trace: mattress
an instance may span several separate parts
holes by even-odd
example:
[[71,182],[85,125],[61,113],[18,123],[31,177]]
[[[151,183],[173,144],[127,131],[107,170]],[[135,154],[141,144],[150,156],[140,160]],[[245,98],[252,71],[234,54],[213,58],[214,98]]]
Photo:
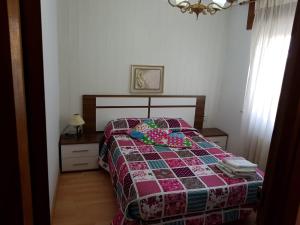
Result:
[[133,221],[137,224],[150,223],[154,224],[158,221],[170,221],[174,220],[183,221],[194,216],[198,219],[205,218],[212,213],[222,218],[219,224],[224,222],[226,212],[234,211],[236,220],[240,218],[242,208],[251,208],[257,202],[257,189],[263,182],[263,173],[257,169],[256,177],[248,178],[230,178],[217,168],[216,164],[225,157],[234,156],[207,140],[196,130],[191,127],[183,120],[159,118],[155,122],[166,128],[182,133],[193,142],[193,148],[175,148],[164,146],[149,145],[132,138],[128,134],[128,130],[143,120],[141,119],[121,119],[109,122],[105,130],[105,142],[100,152],[100,165],[109,171],[120,207],[120,211],[114,220],[114,224],[123,224],[118,220],[123,217],[122,221]]

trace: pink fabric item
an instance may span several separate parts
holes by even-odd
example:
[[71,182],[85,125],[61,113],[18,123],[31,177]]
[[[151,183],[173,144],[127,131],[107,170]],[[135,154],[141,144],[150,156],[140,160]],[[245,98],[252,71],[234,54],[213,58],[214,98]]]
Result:
[[210,176],[203,176],[202,175],[201,180],[210,187],[224,186],[226,184],[217,176],[214,175]]
[[178,158],[178,155],[176,153],[172,152],[163,152],[159,154],[165,159],[169,159],[174,158],[172,159],[177,158]]
[[166,180],[159,180],[159,184],[160,183],[162,187],[165,192],[180,190],[183,190],[184,189],[180,182],[178,180],[174,179],[170,179]]
[[141,182],[137,182],[136,185],[140,196],[144,196],[156,193],[159,193],[161,191],[157,183],[155,182],[157,181],[143,181]]
[[185,166],[187,165],[180,159],[168,159],[166,160],[165,160],[168,165],[172,168],[180,167]]
[[203,164],[198,158],[194,157],[190,158],[184,158],[183,160],[188,166],[199,165]]
[[[127,219],[123,214],[121,210],[118,211],[111,225],[162,225],[173,224],[196,225],[220,225],[230,221],[225,221],[225,215],[228,211],[222,210],[214,210],[196,214],[184,216],[185,217],[168,217],[163,220],[156,220],[149,222],[150,221],[131,220]],[[156,218],[161,216],[163,207],[163,203],[161,197],[162,196],[154,196],[147,199],[141,203],[141,210],[143,215],[150,220],[152,218]],[[252,208],[248,207],[240,207],[231,209],[236,212],[238,216],[236,219],[242,220],[247,218],[252,212]],[[177,204],[175,203],[175,207],[179,212],[181,205],[181,201],[179,197],[179,203]],[[174,198],[174,203],[176,199]]]
[[218,148],[211,148],[206,151],[212,154],[221,154],[225,153],[225,152]]
[[133,163],[129,163],[129,168],[132,170],[141,170],[148,169],[148,167],[146,163],[144,162],[131,162]]

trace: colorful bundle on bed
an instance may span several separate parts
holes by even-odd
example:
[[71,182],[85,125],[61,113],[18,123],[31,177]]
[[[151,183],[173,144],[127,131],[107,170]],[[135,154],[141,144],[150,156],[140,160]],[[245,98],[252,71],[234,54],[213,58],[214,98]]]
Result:
[[151,145],[156,145],[173,147],[178,148],[188,148],[192,147],[192,143],[184,134],[179,132],[174,133],[173,134],[171,130],[167,129],[160,128],[153,120],[147,120],[137,125],[132,129],[129,131],[129,135],[134,138],[139,140],[146,144]]

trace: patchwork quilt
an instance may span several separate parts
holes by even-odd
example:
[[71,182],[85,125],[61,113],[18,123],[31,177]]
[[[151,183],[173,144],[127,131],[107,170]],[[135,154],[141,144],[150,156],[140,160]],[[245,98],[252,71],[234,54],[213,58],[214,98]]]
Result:
[[246,219],[250,215],[253,210],[250,206],[242,206],[240,207],[226,208],[222,209],[207,211],[204,213],[197,213],[179,216],[171,217],[155,220],[146,221],[142,220],[131,220],[125,217],[122,211],[120,209],[112,222],[112,225],[218,225],[235,221],[240,220]]
[[[224,151],[214,144],[209,142],[200,134],[183,120],[179,119],[158,118],[152,120],[161,127],[170,129],[178,134],[186,135],[192,143],[192,148],[175,148],[167,146],[149,145],[129,136],[127,131],[143,121],[143,119],[121,119],[109,122],[105,130],[105,142],[100,152],[100,165],[110,172],[113,184],[120,206],[120,211],[114,220],[113,225],[126,224],[194,224],[187,222],[194,218],[198,221],[202,219],[207,222],[201,224],[222,224],[226,215],[239,219],[246,210],[240,210],[256,203],[257,199],[257,188],[263,184],[263,172],[257,170],[256,176],[252,178],[230,178],[220,171],[216,166],[219,160],[233,155]],[[207,223],[208,212],[214,213],[211,219],[215,218],[215,222]],[[194,217],[190,214],[198,214]]]
[[[100,152],[100,159],[99,163],[101,167],[108,171],[108,162],[107,158],[108,154],[107,153],[109,148],[108,144],[110,140],[110,139],[113,135],[122,134],[127,134],[131,132],[136,126],[146,121],[151,121],[156,124],[159,128],[163,129],[167,129],[169,131],[174,132],[173,134],[180,134],[176,132],[191,131],[196,131],[196,129],[192,128],[187,122],[182,119],[166,118],[149,118],[151,119],[145,118],[120,118],[122,119],[118,119],[110,121],[106,126],[104,130],[105,142]],[[145,145],[147,144],[146,142]]]

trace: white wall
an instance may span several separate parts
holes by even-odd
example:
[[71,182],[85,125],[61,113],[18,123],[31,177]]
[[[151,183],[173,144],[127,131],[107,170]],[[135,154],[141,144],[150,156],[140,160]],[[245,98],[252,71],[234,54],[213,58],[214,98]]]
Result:
[[234,153],[243,154],[240,132],[244,95],[246,86],[249,63],[250,49],[251,31],[247,31],[246,29],[248,6],[246,6],[233,8],[228,11],[229,15],[227,36],[225,46],[226,44],[226,52],[224,58],[224,67],[223,72],[224,74],[220,91],[220,96],[214,122],[215,126],[227,132],[229,136],[228,150]]
[[46,110],[47,139],[48,159],[49,192],[50,198],[50,209],[52,209],[52,205],[59,171],[58,144],[60,131],[59,126],[59,80],[58,57],[57,27],[57,4],[56,0],[41,0],[42,27],[43,47],[44,73],[45,96]]
[[65,126],[71,114],[76,113],[81,113],[81,94],[129,94],[130,64],[152,64],[165,65],[165,94],[202,94],[207,96],[206,111],[208,127],[212,123],[212,116],[217,106],[219,96],[220,82],[223,75],[224,45],[226,41],[226,33],[227,16],[226,12],[221,12],[214,16],[200,16],[198,21],[195,16],[188,14],[184,15],[178,10],[171,7],[166,1],[156,0],[60,0],[58,4],[59,32],[59,55],[60,67],[61,129]]
[[193,15],[183,14],[168,5],[167,1],[155,0],[108,0],[62,0],[58,1],[59,36],[60,86],[61,130],[66,125],[71,113],[81,113],[82,94],[129,94],[130,64],[152,64],[165,65],[165,94],[202,94],[207,96],[205,126],[221,128],[229,134],[228,150],[237,153],[242,153],[240,137],[241,113],[246,83],[249,58],[251,32],[246,30],[248,6],[236,7],[218,13],[214,16],[200,16],[197,21]]

